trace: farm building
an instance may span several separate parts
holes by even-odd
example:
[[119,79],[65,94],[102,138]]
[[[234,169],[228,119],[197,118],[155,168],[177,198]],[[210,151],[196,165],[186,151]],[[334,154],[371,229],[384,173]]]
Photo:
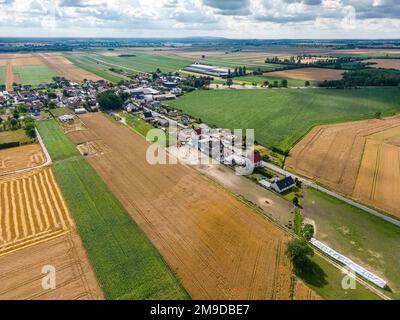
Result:
[[272,182],[270,187],[274,190],[279,193],[282,193],[294,187],[295,185],[295,183],[292,177],[290,176],[286,177],[286,178]]
[[143,113],[144,119],[145,121],[149,121],[154,119],[153,115],[151,111],[147,111]]
[[78,108],[74,109],[75,114],[85,114],[87,112],[85,108]]
[[200,64],[192,64],[185,68],[185,70],[204,74],[213,76],[226,77],[227,77],[229,73],[228,69],[215,66],[204,65]]
[[74,121],[74,116],[67,114],[65,115],[63,115],[58,117],[59,121],[63,123],[72,122]]

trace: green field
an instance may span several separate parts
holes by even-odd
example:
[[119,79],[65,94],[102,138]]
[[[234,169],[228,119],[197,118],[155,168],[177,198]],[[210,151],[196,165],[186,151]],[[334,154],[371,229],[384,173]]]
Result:
[[361,210],[311,188],[305,190],[305,196],[301,201],[304,217],[315,221],[317,233],[316,238],[370,270],[378,274],[388,281],[389,285],[393,291],[393,297],[400,300],[400,274],[398,271],[400,264],[400,228],[389,223],[377,217],[371,215]]
[[121,76],[121,77],[113,73],[109,72],[110,67],[86,58],[85,56],[79,56],[79,57],[68,54],[64,56],[78,67],[83,69],[100,77],[114,83],[118,83],[119,81],[124,80],[124,77]]
[[5,83],[5,67],[0,66],[0,85],[4,85]]
[[27,66],[13,66],[13,72],[19,75],[21,84],[26,85],[32,85],[34,86],[40,84],[45,84],[52,81],[52,78],[57,75],[57,74],[50,69],[45,65],[31,65]]
[[[276,77],[261,75],[246,75],[248,76],[238,77],[234,78],[234,82],[239,82],[237,83],[245,82],[254,83],[252,82],[259,84],[259,85],[264,83],[264,81],[269,81],[270,85],[274,83],[274,81],[278,81],[280,85],[282,80],[287,80],[288,82],[288,86],[291,87],[304,87],[305,85],[305,81],[303,80],[297,79],[293,79]],[[317,86],[318,82],[314,81],[310,81],[310,86]]]
[[391,115],[400,111],[400,88],[383,88],[381,89],[351,89],[347,90],[325,89],[280,89],[258,90],[198,90],[187,94],[175,101],[167,102],[172,107],[178,109],[213,126],[235,129],[255,129],[255,137],[257,142],[269,147],[274,147],[287,151],[315,125],[370,118],[374,117],[376,112],[381,111],[383,116]]
[[37,127],[50,155],[51,159],[54,161],[63,160],[72,157],[81,155],[77,149],[68,139],[60,128],[55,120],[50,119],[48,120],[42,120],[36,122]]
[[95,171],[84,159],[54,164],[54,169],[57,180],[65,196],[70,210],[73,216],[97,277],[107,299],[188,299],[189,297],[172,271],[138,226],[125,210]]
[[174,72],[181,69],[194,62],[190,60],[183,60],[173,59],[168,57],[158,56],[153,56],[149,55],[139,52],[131,52],[131,54],[135,54],[135,57],[121,57],[115,56],[113,57],[96,54],[91,54],[90,56],[109,64],[115,68],[127,68],[137,72],[139,71],[148,72],[148,73],[155,72],[159,68],[163,72]]

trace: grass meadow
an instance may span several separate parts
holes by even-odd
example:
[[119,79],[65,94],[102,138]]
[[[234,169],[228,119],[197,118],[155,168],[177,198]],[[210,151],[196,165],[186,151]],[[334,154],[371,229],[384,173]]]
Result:
[[49,153],[52,160],[57,161],[80,155],[79,151],[77,149],[69,140],[64,134],[62,130],[54,119],[50,119],[46,120],[42,120],[36,122],[37,127]]
[[393,297],[400,300],[400,275],[397,268],[400,264],[400,228],[389,223],[381,219],[314,189],[310,188],[305,191],[304,197],[301,201],[304,217],[308,219],[312,219],[316,224],[316,238],[373,272],[376,273],[388,281],[389,285],[393,291]]
[[0,85],[5,85],[6,76],[5,71],[6,70],[5,67],[1,66],[0,67]]
[[21,84],[26,85],[32,85],[34,86],[40,84],[44,84],[52,81],[52,78],[57,74],[45,65],[28,65],[26,66],[13,66],[13,72],[19,75]]

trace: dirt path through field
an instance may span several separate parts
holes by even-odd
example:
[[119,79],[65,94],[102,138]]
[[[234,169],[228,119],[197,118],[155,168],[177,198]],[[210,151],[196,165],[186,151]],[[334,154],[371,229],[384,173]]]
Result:
[[95,133],[111,151],[100,155],[86,158],[104,180],[147,235],[179,277],[193,299],[289,299],[292,293],[290,264],[284,253],[286,241],[291,238],[286,233],[206,178],[199,175],[194,169],[181,165],[150,165],[146,160],[147,142],[124,126],[113,123],[101,114],[89,114],[80,116],[86,126]]

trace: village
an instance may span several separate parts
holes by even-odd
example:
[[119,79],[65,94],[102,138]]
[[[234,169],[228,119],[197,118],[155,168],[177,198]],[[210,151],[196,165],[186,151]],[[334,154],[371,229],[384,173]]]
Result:
[[[57,116],[57,120],[66,127],[75,126],[79,115],[101,110],[120,121],[124,120],[120,113],[130,114],[140,121],[144,121],[152,127],[161,129],[174,139],[179,147],[186,146],[199,151],[208,156],[211,161],[215,161],[235,169],[248,169],[243,175],[251,175],[257,167],[261,173],[254,180],[264,187],[279,193],[283,193],[295,187],[296,181],[290,176],[286,177],[263,169],[263,161],[270,161],[269,156],[262,156],[252,145],[242,147],[244,140],[242,136],[233,134],[232,130],[212,127],[204,123],[168,106],[166,102],[176,99],[184,93],[181,85],[186,81],[178,75],[156,73],[152,74],[140,72],[133,79],[116,84],[110,83],[104,80],[93,81],[89,80],[79,83],[60,77],[54,77],[53,82],[39,85],[34,88],[29,85],[14,85],[13,91],[0,91],[0,116],[4,129],[12,117],[14,110],[20,110],[19,121],[26,117],[39,120],[50,111]],[[105,110],[100,107],[97,97],[101,92],[112,91],[121,97],[123,101],[122,110]],[[70,110],[58,114],[57,110]],[[175,126],[177,130],[169,130]]]

